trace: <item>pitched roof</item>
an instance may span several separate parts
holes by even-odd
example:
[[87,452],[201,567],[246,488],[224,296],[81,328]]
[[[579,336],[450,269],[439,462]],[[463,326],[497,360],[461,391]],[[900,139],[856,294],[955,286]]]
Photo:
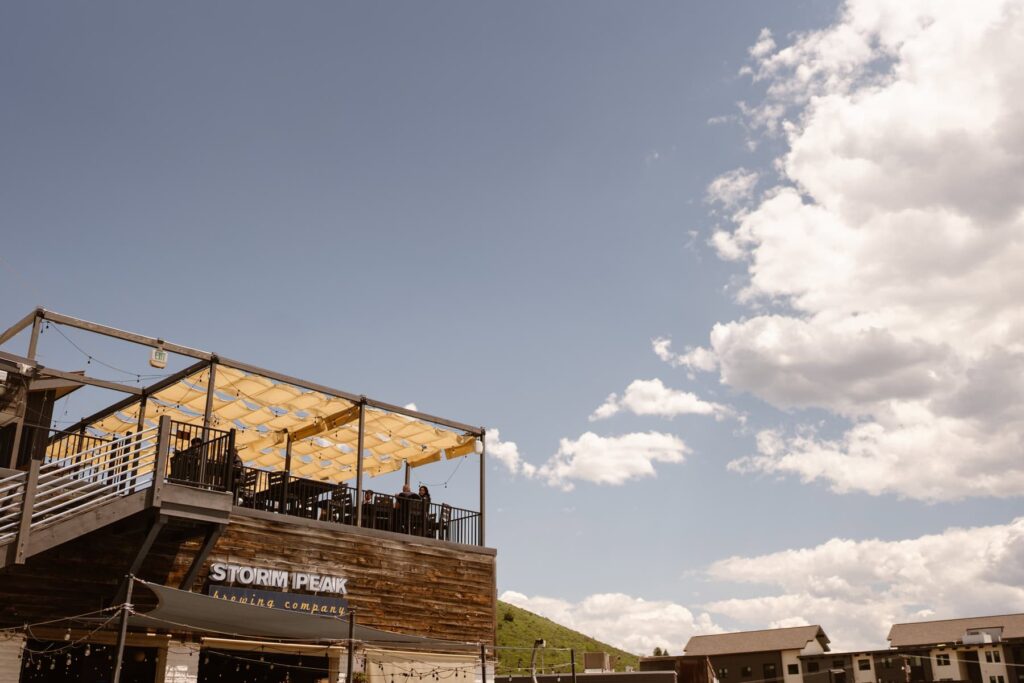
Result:
[[899,647],[945,643],[953,644],[961,642],[967,629],[980,628],[1002,628],[1002,638],[1024,638],[1024,614],[999,615],[896,624],[891,627],[888,637],[891,647]]
[[690,638],[685,648],[686,655],[710,656],[715,655],[783,650],[802,649],[812,640],[818,639],[827,651],[829,639],[819,625],[806,626],[695,636]]

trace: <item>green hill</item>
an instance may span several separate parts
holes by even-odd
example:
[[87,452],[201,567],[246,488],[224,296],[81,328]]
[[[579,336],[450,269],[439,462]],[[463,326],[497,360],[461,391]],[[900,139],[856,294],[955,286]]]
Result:
[[537,662],[538,673],[569,673],[569,649],[575,650],[577,670],[582,673],[584,652],[609,652],[614,670],[621,671],[627,666],[637,667],[638,655],[623,651],[565,627],[543,617],[499,600],[497,614],[497,631],[498,657],[496,677],[512,675],[529,675],[531,649],[536,639],[544,639],[547,647],[538,651]]

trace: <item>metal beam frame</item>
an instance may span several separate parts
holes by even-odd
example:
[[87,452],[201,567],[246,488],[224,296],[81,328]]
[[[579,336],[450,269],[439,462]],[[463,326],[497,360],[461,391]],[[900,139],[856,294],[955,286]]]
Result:
[[34,310],[3,332],[0,336],[0,346],[14,337],[33,323],[43,309],[39,308]]
[[[140,397],[130,396],[83,419],[71,426],[65,431],[75,431],[86,427],[92,423],[104,418],[133,404],[140,401]],[[207,361],[199,361],[177,372],[142,390],[146,394],[150,397],[157,392],[179,381],[200,370],[207,365]]]
[[[208,362],[212,361],[235,369],[260,375],[265,377],[354,402],[364,400],[369,406],[459,430],[475,436],[480,434],[481,428],[464,423],[409,409],[397,405],[362,397],[353,393],[304,380],[205,351],[169,342],[159,338],[151,337],[92,322],[40,308],[18,323],[8,331],[15,330],[11,336],[19,332],[32,322],[33,316],[57,324],[61,324],[145,346],[162,348],[170,352]],[[0,344],[5,338],[0,335]],[[151,386],[150,394],[155,390]]]
[[191,587],[194,583],[199,571],[226,527],[226,524],[216,524],[211,526],[207,532],[205,540],[203,545],[193,560],[189,570],[179,586],[179,590],[186,590],[191,591]]
[[36,372],[40,376],[52,377],[72,381],[81,384],[94,386],[107,389],[130,394],[134,396],[141,396],[145,391],[141,388],[123,384],[106,380],[102,380],[86,376],[55,369],[39,365]]

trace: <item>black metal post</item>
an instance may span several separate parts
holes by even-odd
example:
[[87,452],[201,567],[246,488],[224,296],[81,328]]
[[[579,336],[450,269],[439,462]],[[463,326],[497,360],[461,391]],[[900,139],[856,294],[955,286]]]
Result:
[[356,463],[357,469],[356,477],[357,481],[356,494],[356,526],[361,527],[363,519],[363,459],[366,403],[365,398],[361,396],[359,406],[358,430],[357,447],[357,459]]
[[480,647],[481,677],[481,683],[486,683],[486,668],[487,664],[486,659],[486,644],[481,642]]
[[354,677],[354,637],[355,615],[355,611],[350,609],[348,613],[349,621],[349,628],[347,654],[347,666],[346,677],[347,683],[353,683]]
[[292,460],[292,444],[291,433],[286,433],[286,449],[284,470],[282,484],[281,497],[279,501],[279,511],[283,514],[287,513],[288,490],[289,488],[291,464]]
[[216,364],[215,360],[211,360],[209,364],[208,385],[205,405],[202,436],[203,444],[199,454],[199,483],[204,486],[207,485],[206,475],[207,465],[207,460],[210,454],[210,440],[209,429],[212,418],[213,400],[215,391],[216,375]]
[[486,450],[485,431],[481,429],[479,439],[481,444],[480,461],[480,497],[479,522],[479,546],[485,546],[485,514],[486,492]]
[[577,679],[575,657],[575,653],[574,649],[570,649],[571,661],[571,671],[572,683],[577,683]]
[[132,608],[131,602],[133,590],[134,576],[130,574],[127,577],[128,580],[125,601],[121,608],[121,619],[113,674],[112,683],[119,683],[124,654],[125,644],[127,633],[128,621]]

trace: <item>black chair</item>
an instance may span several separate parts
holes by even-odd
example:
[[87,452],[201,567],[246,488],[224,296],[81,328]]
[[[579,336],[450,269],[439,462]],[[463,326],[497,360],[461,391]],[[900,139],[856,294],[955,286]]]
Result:
[[446,503],[441,505],[440,519],[438,520],[437,529],[438,533],[437,538],[444,540],[450,540],[450,525],[452,510],[451,506]]
[[373,528],[381,530],[393,531],[393,520],[395,510],[393,500],[388,496],[378,495],[374,497],[373,508]]

